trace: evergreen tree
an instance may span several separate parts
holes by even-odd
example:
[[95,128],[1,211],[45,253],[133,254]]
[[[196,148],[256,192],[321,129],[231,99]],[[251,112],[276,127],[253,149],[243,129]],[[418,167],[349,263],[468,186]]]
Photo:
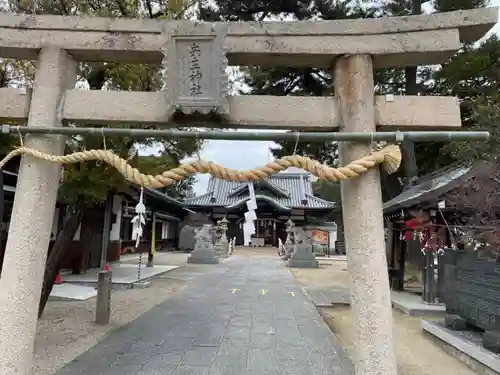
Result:
[[[323,0],[319,2],[307,1],[272,1],[268,2],[216,0],[213,5],[206,5],[200,9],[200,18],[207,20],[226,20],[237,21],[241,20],[290,19],[300,20],[319,19],[327,20],[357,18],[371,18],[420,14],[422,5],[420,0],[394,0],[383,2],[377,2],[364,6],[348,1]],[[456,88],[459,71],[472,77],[482,72],[467,69],[462,65],[466,60],[476,68],[477,63],[471,63],[475,58],[484,54],[486,48],[490,50],[488,58],[480,57],[481,61],[489,58],[493,63],[495,46],[499,42],[493,39],[491,45],[474,48],[467,46],[441,68],[437,67],[409,67],[405,69],[380,69],[375,72],[376,94],[391,93],[413,95],[457,95],[462,102],[462,117],[465,128],[477,127],[480,118],[487,117],[492,123],[492,109],[490,105],[486,114],[484,104],[478,107],[474,104],[473,117],[466,107],[471,105],[462,91]],[[243,67],[243,82],[251,88],[250,94],[263,95],[285,95],[328,96],[333,95],[331,72],[312,68],[297,68],[281,67],[277,68]],[[445,165],[465,156],[463,144],[458,145],[445,143],[422,143],[416,145],[416,159],[420,173],[424,174],[434,170],[436,166]],[[294,141],[277,142],[280,146],[272,150],[276,157],[292,154],[296,148],[296,154],[308,156],[330,165],[336,165],[337,147],[336,142],[303,142],[299,142],[297,149]],[[488,0],[435,0],[430,5],[439,12],[482,7],[488,5]],[[399,193],[401,189],[400,179],[404,179],[404,167],[389,179],[383,176],[386,199]],[[494,64],[488,68],[492,74],[495,70]]]
[[[213,4],[202,6],[200,10],[200,16],[202,20],[259,21],[270,19],[317,20],[352,19],[361,18],[373,18],[379,11],[378,7],[366,7],[347,0],[335,1],[331,0],[267,1],[257,2],[250,0],[235,1],[231,0],[215,0]],[[259,95],[272,95],[281,96],[285,95],[326,96],[332,95],[332,77],[331,72],[313,68],[301,68],[281,67],[265,68],[252,66],[242,68],[243,78],[243,83],[251,88],[250,94]],[[298,154],[312,157],[320,161],[331,165],[336,162],[336,143],[330,142],[303,142],[299,141]],[[278,142],[281,148],[272,149],[274,156],[279,157],[292,154],[295,147],[295,141],[290,142]]]

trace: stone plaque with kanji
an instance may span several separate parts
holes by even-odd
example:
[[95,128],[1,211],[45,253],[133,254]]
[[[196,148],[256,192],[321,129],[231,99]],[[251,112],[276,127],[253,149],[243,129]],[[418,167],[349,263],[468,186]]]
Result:
[[225,35],[225,25],[206,23],[181,23],[169,33],[165,52],[164,67],[165,71],[164,75],[170,108],[168,114],[180,113],[188,115],[197,113],[204,115],[213,114],[224,115],[229,113],[227,98],[228,90],[227,61],[223,47]]

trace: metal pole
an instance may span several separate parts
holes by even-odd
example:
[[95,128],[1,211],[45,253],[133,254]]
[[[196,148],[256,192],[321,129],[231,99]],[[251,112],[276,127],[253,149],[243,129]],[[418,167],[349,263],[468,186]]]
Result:
[[336,141],[364,142],[383,141],[395,141],[400,142],[407,140],[419,142],[479,141],[487,141],[491,138],[489,132],[483,131],[413,131],[403,132],[399,131],[393,132],[345,132],[341,133],[333,132],[289,132],[271,131],[267,132],[257,131],[195,131],[164,129],[159,130],[149,129],[75,127],[33,127],[2,125],[2,133],[23,134],[51,134],[74,135],[121,136],[138,137],[164,137],[176,139],[185,138],[219,140],[244,140],[267,141],[297,141],[319,141],[323,142],[327,140]]
[[139,282],[141,278],[141,274],[142,258],[142,250],[141,252],[140,248],[136,248],[139,249],[138,267],[137,274],[137,281]]
[[156,253],[156,213],[153,209],[152,214],[152,216],[151,221],[152,219],[151,240],[151,244],[150,249],[148,254],[147,267],[153,267],[154,257]]

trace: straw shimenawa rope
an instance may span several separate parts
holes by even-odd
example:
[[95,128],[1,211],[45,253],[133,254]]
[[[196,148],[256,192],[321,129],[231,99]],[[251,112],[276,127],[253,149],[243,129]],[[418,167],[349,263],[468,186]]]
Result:
[[42,160],[60,164],[66,164],[97,160],[105,162],[116,169],[129,181],[144,187],[159,188],[165,187],[196,173],[207,173],[222,180],[245,182],[264,179],[271,175],[287,169],[292,166],[306,170],[322,180],[340,181],[356,177],[374,167],[381,164],[388,173],[393,173],[399,168],[401,161],[401,153],[399,147],[395,145],[389,145],[364,157],[354,161],[343,167],[334,168],[323,165],[307,157],[295,155],[282,157],[262,167],[244,171],[239,171],[227,168],[221,165],[206,161],[198,160],[184,164],[155,176],[142,173],[137,169],[128,164],[126,160],[107,150],[90,150],[61,156],[51,155],[31,148],[21,147],[10,152],[0,163],[0,170],[11,159],[20,155],[29,155]]

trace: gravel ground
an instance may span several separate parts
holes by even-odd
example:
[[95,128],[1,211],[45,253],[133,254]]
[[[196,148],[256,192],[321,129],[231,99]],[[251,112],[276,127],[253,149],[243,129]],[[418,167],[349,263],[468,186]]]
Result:
[[[420,327],[421,318],[408,316],[393,310],[395,344],[399,375],[434,375],[438,374],[471,375],[476,374],[473,370],[444,351],[432,340],[425,336]],[[330,265],[322,264],[319,269],[290,269],[299,282],[305,286],[326,288],[343,286],[349,288],[349,280],[345,262],[337,261]],[[342,344],[348,355],[352,355],[354,335],[350,306],[336,306],[331,308],[320,309],[320,313]],[[433,317],[426,317],[427,320]]]
[[[435,342],[424,335],[420,326],[421,318],[408,316],[399,312],[393,311],[395,345],[398,364],[398,375],[431,375],[442,374],[465,375],[475,375],[476,373],[466,365],[448,354],[438,346]],[[353,324],[349,307],[321,309],[320,313],[342,344],[349,356],[353,354],[354,335]]]
[[[47,375],[52,374],[65,364],[69,362],[102,340],[112,331],[127,324],[187,286],[187,281],[165,278],[168,273],[162,277],[154,279],[150,287],[145,289],[114,290],[112,294],[112,305],[111,324],[107,326],[99,326],[93,323],[95,316],[96,297],[85,301],[49,301],[42,317],[38,322],[35,349],[35,363],[33,373],[37,375]],[[158,253],[157,264],[181,265],[185,267],[187,254]],[[170,272],[176,273],[176,269]]]
[[349,274],[348,274],[345,261],[330,261],[329,263],[321,260],[319,263],[319,269],[295,268],[289,268],[297,281],[307,287],[340,287],[349,288]]

